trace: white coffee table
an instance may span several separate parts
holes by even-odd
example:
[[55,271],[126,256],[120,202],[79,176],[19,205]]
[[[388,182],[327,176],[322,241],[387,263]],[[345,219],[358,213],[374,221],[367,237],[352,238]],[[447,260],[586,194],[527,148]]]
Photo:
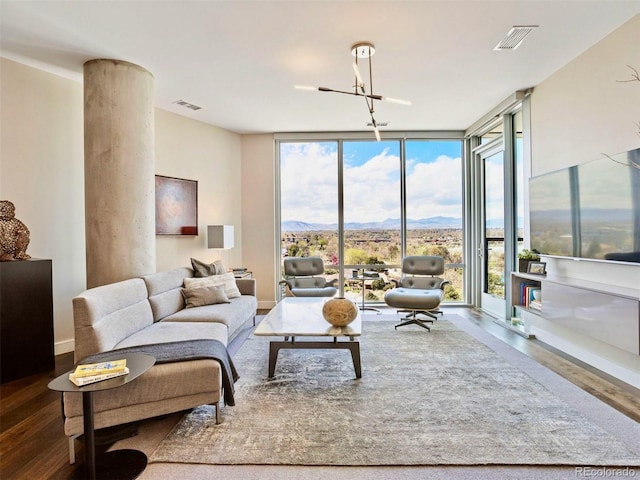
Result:
[[[254,336],[265,336],[284,337],[284,341],[270,341],[268,377],[272,379],[274,375],[279,349],[348,349],[351,353],[357,379],[361,377],[361,367],[359,343],[357,339],[361,334],[361,317],[359,311],[355,320],[346,327],[334,327],[325,321],[322,315],[322,306],[329,298],[286,297],[273,308],[255,329]],[[314,337],[314,340],[299,341],[295,337]],[[326,338],[332,340],[316,340],[316,337]],[[343,337],[345,341],[338,340]]]

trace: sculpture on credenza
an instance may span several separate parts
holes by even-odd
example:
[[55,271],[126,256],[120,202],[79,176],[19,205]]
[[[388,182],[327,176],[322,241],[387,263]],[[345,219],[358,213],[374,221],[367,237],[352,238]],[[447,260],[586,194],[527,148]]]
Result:
[[26,260],[31,258],[26,252],[30,239],[30,233],[27,227],[19,220],[15,218],[15,207],[13,203],[7,200],[0,200],[0,261]]

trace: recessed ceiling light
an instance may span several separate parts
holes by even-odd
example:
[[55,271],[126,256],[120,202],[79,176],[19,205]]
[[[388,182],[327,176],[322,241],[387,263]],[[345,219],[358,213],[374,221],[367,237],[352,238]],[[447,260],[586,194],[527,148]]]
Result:
[[524,39],[533,29],[538,28],[538,25],[527,25],[523,26],[513,26],[509,31],[505,37],[494,47],[494,50],[514,50],[520,46]]

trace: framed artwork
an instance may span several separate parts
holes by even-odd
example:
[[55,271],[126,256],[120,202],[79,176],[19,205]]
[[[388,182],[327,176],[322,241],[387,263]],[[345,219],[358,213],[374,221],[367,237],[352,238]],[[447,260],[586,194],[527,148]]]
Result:
[[155,202],[156,224],[156,235],[198,235],[197,214],[197,181],[156,175],[155,180]]
[[531,261],[528,265],[528,273],[536,274],[541,275],[546,275],[546,263],[544,262],[539,262]]

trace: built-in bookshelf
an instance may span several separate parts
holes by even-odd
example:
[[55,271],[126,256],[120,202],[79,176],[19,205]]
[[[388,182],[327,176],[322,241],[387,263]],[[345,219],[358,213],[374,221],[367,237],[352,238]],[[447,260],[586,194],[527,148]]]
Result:
[[530,315],[542,316],[542,280],[545,276],[521,272],[511,272],[511,318],[505,321],[506,327],[527,338],[532,338]]

